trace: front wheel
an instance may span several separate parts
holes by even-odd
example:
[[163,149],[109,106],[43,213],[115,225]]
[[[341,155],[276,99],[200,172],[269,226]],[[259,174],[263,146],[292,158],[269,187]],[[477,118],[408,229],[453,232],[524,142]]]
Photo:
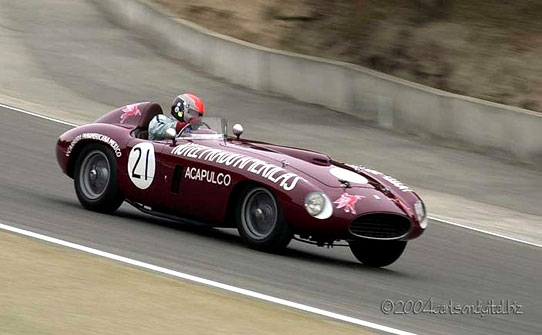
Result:
[[393,263],[402,255],[407,243],[406,241],[393,241],[371,240],[357,240],[355,241],[350,241],[349,243],[351,251],[358,260],[365,265],[373,267],[382,267],[387,266]]
[[112,213],[123,203],[124,197],[117,185],[117,181],[116,158],[112,150],[99,144],[90,144],[85,147],[77,158],[75,167],[74,180],[75,191],[80,202],[84,208],[95,211],[105,213]]
[[282,211],[275,197],[267,188],[261,187],[251,187],[244,191],[241,197],[236,212],[236,216],[238,231],[245,243],[255,249],[276,252],[284,250],[291,240],[293,235],[287,222],[285,222]]

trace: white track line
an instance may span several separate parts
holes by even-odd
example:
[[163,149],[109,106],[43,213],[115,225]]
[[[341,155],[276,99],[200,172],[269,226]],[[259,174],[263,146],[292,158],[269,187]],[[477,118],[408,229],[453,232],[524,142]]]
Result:
[[327,317],[346,322],[377,330],[393,334],[404,335],[415,335],[415,334],[370,322],[339,314],[302,304],[248,290],[195,276],[125,257],[81,245],[37,233],[0,223],[0,229],[30,237],[77,250],[131,265],[194,282],[206,285],[258,299],[277,304]]
[[[542,248],[542,244],[539,244],[531,242],[500,234],[461,224],[435,217],[429,216],[429,219],[443,223],[482,233],[501,238],[510,240],[516,242]],[[0,107],[3,107],[15,111],[31,115],[37,117],[52,121],[63,124],[73,126],[77,126],[76,124],[60,120],[39,114],[28,111],[18,108],[0,103]]]
[[430,217],[430,219],[436,221],[447,224],[463,228],[493,236],[510,240],[512,241],[521,243],[536,247],[542,248],[542,244],[540,244],[511,237],[502,234],[496,233],[481,229],[454,222],[447,220],[442,219],[440,218]]
[[1,107],[15,111],[41,118],[51,121],[53,121],[62,124],[72,126],[77,126],[76,124],[61,120],[50,117],[40,114],[28,111],[15,107],[7,105],[0,103],[0,107]]

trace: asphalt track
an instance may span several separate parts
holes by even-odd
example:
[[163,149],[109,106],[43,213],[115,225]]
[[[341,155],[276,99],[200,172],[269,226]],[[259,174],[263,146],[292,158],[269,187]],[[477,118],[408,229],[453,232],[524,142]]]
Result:
[[[55,160],[53,148],[58,135],[70,127],[55,122],[0,108],[0,150],[2,157],[0,164],[0,218],[3,223],[183,272],[396,328],[423,334],[542,334],[542,288],[538,284],[542,276],[541,249],[516,242],[434,222],[423,237],[410,243],[405,254],[397,263],[385,269],[371,269],[358,264],[347,248],[323,249],[295,242],[285,255],[266,254],[245,248],[234,231],[188,227],[145,215],[125,205],[113,216],[88,212],[80,207],[75,197],[71,180],[62,174]],[[383,300],[425,300],[430,298],[436,303],[476,304],[477,300],[508,299],[522,305],[522,315],[437,315],[429,313],[402,315],[384,315],[379,308]]]

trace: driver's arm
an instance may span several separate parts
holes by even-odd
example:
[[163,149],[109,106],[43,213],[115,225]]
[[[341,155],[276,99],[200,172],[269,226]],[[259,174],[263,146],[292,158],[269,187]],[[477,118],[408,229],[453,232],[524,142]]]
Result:
[[176,127],[175,121],[166,116],[162,114],[157,114],[150,122],[148,128],[149,133],[148,140],[162,140],[166,138],[166,130],[173,127]]

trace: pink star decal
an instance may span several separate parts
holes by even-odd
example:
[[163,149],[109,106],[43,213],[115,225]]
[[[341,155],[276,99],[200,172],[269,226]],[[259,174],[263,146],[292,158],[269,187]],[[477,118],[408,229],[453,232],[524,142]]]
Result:
[[350,195],[350,194],[346,192],[342,194],[340,198],[334,201],[335,204],[337,204],[336,209],[344,208],[345,212],[355,214],[357,214],[354,206],[357,201],[363,198],[365,198],[364,196],[356,195]]
[[138,104],[130,104],[132,105],[127,105],[122,111],[124,112],[123,113],[120,118],[121,120],[120,122],[122,123],[127,119],[132,116],[139,115],[141,115],[141,113],[138,107]]

